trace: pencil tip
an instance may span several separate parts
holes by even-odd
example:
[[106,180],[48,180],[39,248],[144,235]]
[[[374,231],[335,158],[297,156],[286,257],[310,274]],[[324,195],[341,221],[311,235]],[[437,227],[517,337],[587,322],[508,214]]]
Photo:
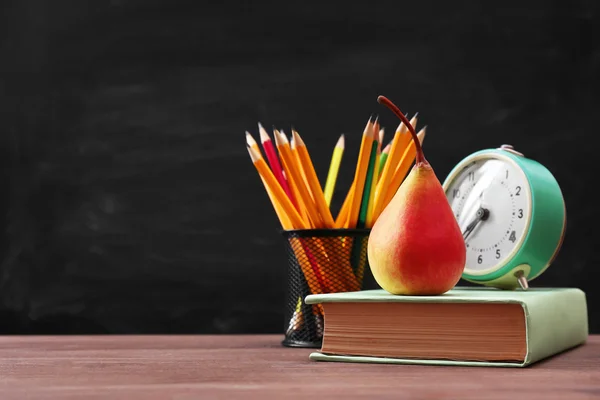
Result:
[[283,132],[282,130],[281,132],[275,129],[275,140],[278,146],[289,143],[287,138]]
[[256,154],[253,148],[249,146],[247,146],[247,149],[252,161],[253,162],[254,162],[258,159]]
[[268,134],[264,128],[260,125],[259,126],[259,133],[261,141],[261,143],[264,143],[270,140],[270,138]]
[[292,137],[294,140],[297,146],[305,146],[305,145],[302,138],[300,136],[295,130],[292,130]]
[[337,144],[336,142],[336,147],[343,148],[344,148],[345,144],[345,138],[344,134],[341,134],[339,138]]
[[252,135],[247,131],[245,131],[246,140],[247,144],[251,146],[255,144],[256,144],[256,142]]

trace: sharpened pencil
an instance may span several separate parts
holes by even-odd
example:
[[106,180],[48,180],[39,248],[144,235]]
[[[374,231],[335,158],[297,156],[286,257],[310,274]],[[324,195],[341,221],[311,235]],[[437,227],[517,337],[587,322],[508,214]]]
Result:
[[388,144],[381,153],[379,165],[379,171],[378,182],[381,178],[381,174],[384,166],[388,157],[391,146],[391,143],[388,143]]
[[331,159],[325,186],[324,194],[327,205],[330,206],[331,200],[334,192],[338,174],[341,162],[345,147],[345,139],[343,133],[339,138],[334,148],[333,153]]
[[247,149],[253,163],[259,174],[264,180],[267,186],[283,210],[287,215],[295,229],[305,229],[306,225],[277,181],[275,177],[260,154],[257,154],[253,148],[249,147]]
[[268,134],[260,122],[258,123],[259,133],[260,137],[263,148],[267,157],[268,162],[275,177],[282,187],[284,191],[292,201],[293,205],[295,202],[295,200],[288,185],[286,178],[283,175],[283,169],[280,163],[276,152],[272,142]]
[[[274,208],[283,229],[288,230],[294,228],[287,214],[283,209],[281,205],[270,189],[265,180],[261,175],[260,178],[271,202]],[[246,137],[247,145],[253,149],[256,155],[262,158],[262,155],[259,148],[257,143],[250,133],[246,131]]]
[[317,210],[311,196],[306,186],[299,170],[300,168],[296,160],[296,157],[292,154],[287,137],[283,134],[276,131],[275,134],[275,138],[276,144],[281,156],[288,168],[295,185],[306,208],[311,220],[316,228],[324,228],[325,224]]
[[352,196],[349,213],[348,224],[347,224],[349,228],[356,228],[357,226],[362,198],[371,150],[373,139],[373,126],[370,118],[363,133],[354,179],[355,183],[355,187]]
[[[374,211],[373,212],[375,218],[381,214],[388,192],[390,183],[394,175],[396,167],[410,142],[412,141],[410,133],[403,123],[400,123],[395,133],[386,163],[383,168],[382,174],[376,187]],[[413,128],[416,121],[418,113],[417,113],[410,122]]]
[[325,228],[333,228],[334,224],[334,221],[332,217],[331,212],[327,204],[316,173],[305,143],[297,131],[293,130],[292,132],[299,157],[311,190],[316,207],[325,225]]
[[[383,209],[387,206],[394,196],[407,174],[416,157],[416,149],[413,141],[412,140],[404,153],[391,181],[389,187],[387,194],[387,197],[383,203]],[[426,127],[424,127],[417,135],[421,144],[423,143],[426,132]]]
[[[374,187],[373,183],[376,164],[377,160],[378,144],[378,134],[372,142],[371,152],[367,169],[367,173],[365,179],[365,183],[357,228],[363,228],[367,227],[369,204],[374,195]],[[373,124],[373,132],[379,132],[379,124],[377,118]],[[374,207],[371,203],[371,209]]]

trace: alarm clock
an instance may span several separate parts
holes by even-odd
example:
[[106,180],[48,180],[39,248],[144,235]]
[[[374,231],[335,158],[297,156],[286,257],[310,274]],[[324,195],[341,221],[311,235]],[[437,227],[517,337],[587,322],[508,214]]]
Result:
[[444,191],[463,235],[466,247],[466,262],[462,277],[466,281],[502,289],[527,289],[530,281],[541,275],[552,263],[560,250],[566,230],[566,211],[565,202],[558,182],[549,170],[538,162],[526,157],[510,145],[503,145],[498,148],[480,150],[466,157],[451,170],[443,184]]

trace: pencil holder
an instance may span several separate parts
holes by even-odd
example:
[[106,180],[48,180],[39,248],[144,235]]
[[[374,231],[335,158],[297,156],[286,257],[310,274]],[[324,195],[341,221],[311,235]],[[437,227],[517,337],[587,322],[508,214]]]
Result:
[[284,313],[285,321],[285,335],[282,345],[290,347],[307,347],[318,348],[322,345],[323,325],[323,311],[321,305],[305,305],[304,300],[307,295],[314,294],[356,291],[363,288],[365,273],[370,273],[367,254],[367,246],[370,229],[310,229],[308,230],[287,230],[282,232],[285,239],[287,254],[287,287]]

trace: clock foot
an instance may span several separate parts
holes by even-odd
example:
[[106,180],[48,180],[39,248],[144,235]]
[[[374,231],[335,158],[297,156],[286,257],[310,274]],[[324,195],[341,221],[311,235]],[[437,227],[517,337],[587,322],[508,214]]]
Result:
[[518,271],[514,274],[517,278],[519,284],[523,290],[527,290],[529,286],[526,278],[524,275],[523,271]]

